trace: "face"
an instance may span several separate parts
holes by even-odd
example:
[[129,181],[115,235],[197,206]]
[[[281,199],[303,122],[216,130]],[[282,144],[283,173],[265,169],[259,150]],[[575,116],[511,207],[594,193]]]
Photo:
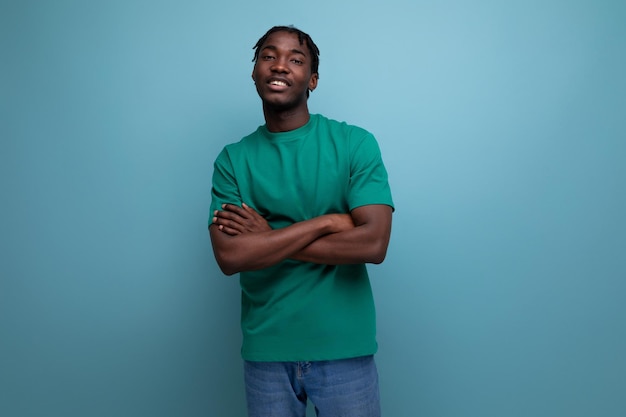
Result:
[[259,54],[253,70],[252,77],[255,82],[257,91],[265,106],[273,107],[279,109],[292,109],[302,106],[306,106],[307,96],[307,90],[314,90],[317,85],[318,75],[311,72],[311,57],[306,44],[300,45],[297,34],[280,31],[271,34],[259,49]]

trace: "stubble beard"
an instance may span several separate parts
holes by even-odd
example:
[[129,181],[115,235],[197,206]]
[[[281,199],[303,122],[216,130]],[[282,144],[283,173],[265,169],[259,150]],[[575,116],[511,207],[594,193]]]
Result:
[[268,100],[262,96],[261,97],[263,103],[263,107],[268,110],[274,112],[284,112],[292,110],[296,110],[302,106],[306,106],[307,100],[306,95],[302,97],[298,97],[288,101],[283,102],[281,101]]

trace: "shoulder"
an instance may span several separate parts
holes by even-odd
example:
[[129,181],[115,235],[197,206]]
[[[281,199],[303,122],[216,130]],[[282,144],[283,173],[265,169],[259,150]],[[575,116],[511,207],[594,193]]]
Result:
[[218,158],[227,158],[231,156],[238,155],[248,152],[251,147],[256,146],[259,142],[259,138],[264,137],[262,132],[263,126],[259,126],[256,130],[249,134],[245,136],[238,141],[225,145],[218,156]]
[[310,116],[317,119],[317,123],[319,127],[324,127],[342,131],[347,132],[352,132],[366,134],[371,134],[367,130],[359,126],[349,123],[345,121],[339,121],[325,116],[320,114],[314,114]]
[[344,121],[335,120],[319,114],[316,114],[311,116],[316,118],[318,129],[328,131],[332,136],[336,136],[348,141],[355,146],[364,141],[375,141],[374,135],[364,128]]
[[247,147],[258,142],[258,139],[264,137],[263,132],[264,126],[259,126],[256,130],[240,139],[239,141],[231,143],[225,146],[225,149],[233,150],[242,149]]

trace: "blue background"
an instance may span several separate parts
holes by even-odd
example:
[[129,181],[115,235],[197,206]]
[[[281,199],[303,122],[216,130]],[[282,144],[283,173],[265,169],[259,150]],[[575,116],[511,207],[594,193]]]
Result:
[[310,98],[310,111],[365,127],[377,136],[388,168],[396,206],[391,244],[385,264],[370,268],[378,309],[380,350],[378,360],[385,417],[626,416],[626,23],[625,1],[358,1],[275,2],[143,1],[4,1],[0,7],[0,192],[0,415],[9,417],[138,416],[243,416],[245,411],[240,352],[238,279],[221,275],[213,259],[207,229],[212,163],[220,149],[263,123],[261,107],[251,79],[253,44],[270,26],[292,23],[311,34],[321,50],[320,85]]

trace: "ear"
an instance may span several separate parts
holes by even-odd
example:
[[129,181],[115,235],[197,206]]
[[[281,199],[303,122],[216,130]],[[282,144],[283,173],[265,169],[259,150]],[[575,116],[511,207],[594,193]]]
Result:
[[313,73],[310,78],[308,87],[309,91],[313,91],[317,87],[318,81],[319,78],[318,73]]
[[254,75],[254,70],[251,75],[252,80],[253,78],[254,83],[256,83],[256,81]]

